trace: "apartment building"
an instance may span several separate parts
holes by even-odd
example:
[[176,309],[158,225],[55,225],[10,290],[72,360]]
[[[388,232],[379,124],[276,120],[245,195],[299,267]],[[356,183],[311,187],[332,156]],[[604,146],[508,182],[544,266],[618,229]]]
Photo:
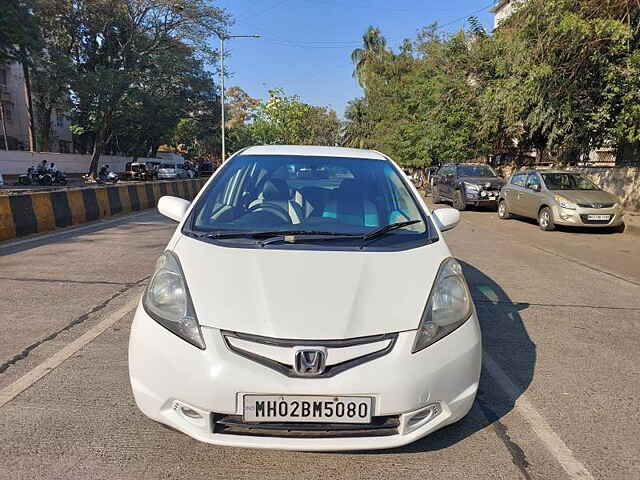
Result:
[[[0,149],[4,149],[8,146],[8,150],[24,150],[28,148],[29,142],[28,138],[29,124],[24,75],[21,64],[15,62],[0,66]],[[70,153],[72,149],[72,137],[68,115],[61,111],[52,113],[52,132],[50,146],[51,152]]]

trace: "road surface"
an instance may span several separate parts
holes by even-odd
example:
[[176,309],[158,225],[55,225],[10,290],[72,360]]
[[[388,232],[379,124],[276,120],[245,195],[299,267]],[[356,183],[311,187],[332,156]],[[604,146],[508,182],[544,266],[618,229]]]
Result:
[[393,479],[640,479],[640,241],[627,235],[539,231],[534,224],[517,220],[501,221],[490,211],[465,211],[460,226],[445,235],[453,252],[462,261],[481,320],[485,352],[479,397],[467,418],[405,448],[381,452],[313,453],[224,448],[203,444],[146,419],[135,407],[128,383],[127,342],[132,308],[175,226],[151,211],[117,218],[66,231],[0,245],[0,479],[260,478]]

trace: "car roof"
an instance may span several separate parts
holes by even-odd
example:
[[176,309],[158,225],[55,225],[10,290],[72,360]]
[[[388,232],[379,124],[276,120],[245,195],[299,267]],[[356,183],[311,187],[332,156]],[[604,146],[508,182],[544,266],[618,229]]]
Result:
[[316,146],[280,145],[264,145],[249,147],[241,151],[238,155],[281,155],[304,156],[342,157],[366,159],[387,160],[389,159],[382,153],[372,150],[359,149],[342,147]]

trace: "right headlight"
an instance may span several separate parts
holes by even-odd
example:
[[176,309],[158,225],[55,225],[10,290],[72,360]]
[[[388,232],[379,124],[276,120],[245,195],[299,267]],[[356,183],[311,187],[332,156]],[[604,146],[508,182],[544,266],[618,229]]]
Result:
[[475,192],[479,192],[481,188],[479,185],[471,183],[465,182],[463,182],[464,186],[466,190]]
[[176,335],[191,344],[203,350],[206,348],[202,334],[189,293],[183,273],[177,257],[171,251],[165,251],[157,261],[156,270],[143,296],[143,307],[149,316]]
[[431,291],[417,331],[412,353],[417,352],[431,345],[456,329],[469,319],[473,311],[473,306],[470,293],[460,265],[454,258],[448,258],[442,262]]

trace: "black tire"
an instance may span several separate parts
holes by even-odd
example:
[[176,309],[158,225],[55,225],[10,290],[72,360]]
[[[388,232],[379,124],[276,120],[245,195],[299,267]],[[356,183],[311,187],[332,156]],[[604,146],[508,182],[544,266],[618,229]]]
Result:
[[434,185],[432,189],[432,201],[437,204],[443,203],[441,201],[441,198],[439,194],[439,190],[437,186]]
[[555,230],[555,224],[553,218],[553,213],[549,207],[543,207],[538,214],[538,224],[540,228],[544,231],[551,231]]
[[508,206],[506,202],[506,200],[500,200],[498,204],[498,215],[500,219],[505,220],[511,219],[512,217],[509,211]]
[[52,178],[48,175],[46,175],[42,177],[40,181],[40,185],[47,186],[53,185],[52,184]]
[[459,211],[463,211],[466,210],[467,206],[464,198],[464,194],[462,190],[458,190],[454,196],[453,207]]

